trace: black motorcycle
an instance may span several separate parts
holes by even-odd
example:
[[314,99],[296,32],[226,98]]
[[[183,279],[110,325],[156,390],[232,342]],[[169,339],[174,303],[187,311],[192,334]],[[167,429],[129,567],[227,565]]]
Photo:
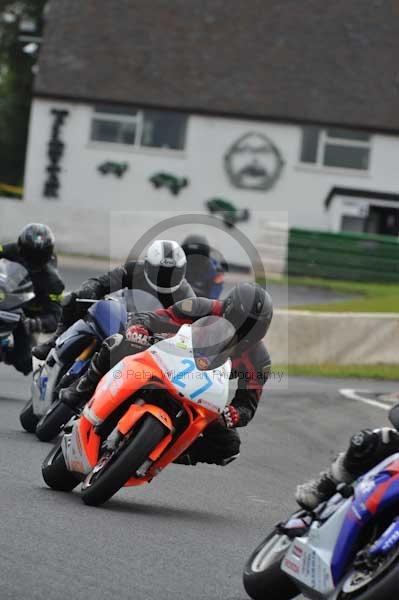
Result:
[[28,272],[21,264],[4,259],[0,259],[0,359],[12,345],[12,334],[20,322],[24,317],[24,306],[36,296],[33,290],[33,285]]

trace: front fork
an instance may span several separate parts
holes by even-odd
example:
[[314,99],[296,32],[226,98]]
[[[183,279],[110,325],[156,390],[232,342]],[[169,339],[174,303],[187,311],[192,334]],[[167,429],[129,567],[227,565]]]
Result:
[[[69,470],[85,474],[89,474],[99,461],[102,437],[97,432],[101,425],[91,410],[90,405],[86,405],[80,418],[74,418],[66,429],[62,442],[62,449]],[[135,426],[146,414],[150,414],[159,420],[169,432],[165,436],[149,456],[150,461],[148,467],[159,458],[172,439],[173,427],[172,420],[166,412],[157,406],[149,404],[132,404],[120,420],[105,442],[106,448],[112,451],[118,444]]]

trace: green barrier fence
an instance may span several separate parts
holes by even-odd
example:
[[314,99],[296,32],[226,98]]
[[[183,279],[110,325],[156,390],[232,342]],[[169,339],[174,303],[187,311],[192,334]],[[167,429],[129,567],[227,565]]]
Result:
[[289,237],[287,271],[289,275],[372,282],[399,283],[399,239],[394,237],[366,234],[336,233],[291,229]]

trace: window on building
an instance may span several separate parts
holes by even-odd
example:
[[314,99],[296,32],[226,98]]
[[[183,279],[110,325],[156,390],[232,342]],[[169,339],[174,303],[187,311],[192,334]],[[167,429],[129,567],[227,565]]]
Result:
[[368,170],[370,162],[371,139],[368,133],[337,128],[324,129],[311,126],[303,127],[301,152],[300,159],[302,163],[313,164],[320,166],[327,167],[361,170]]
[[95,107],[94,114],[92,119],[91,136],[91,141],[130,145],[137,147],[160,148],[175,150],[183,150],[185,146],[187,116],[181,113],[170,111],[142,110],[129,109],[113,105],[100,105]]

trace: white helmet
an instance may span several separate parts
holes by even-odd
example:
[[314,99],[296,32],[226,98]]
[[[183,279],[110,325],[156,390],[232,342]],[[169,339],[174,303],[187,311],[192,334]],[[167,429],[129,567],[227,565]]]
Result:
[[177,242],[168,240],[157,240],[151,244],[147,251],[144,261],[144,273],[148,284],[155,290],[160,293],[173,293],[179,288],[185,276],[187,263],[186,256],[182,248]]

